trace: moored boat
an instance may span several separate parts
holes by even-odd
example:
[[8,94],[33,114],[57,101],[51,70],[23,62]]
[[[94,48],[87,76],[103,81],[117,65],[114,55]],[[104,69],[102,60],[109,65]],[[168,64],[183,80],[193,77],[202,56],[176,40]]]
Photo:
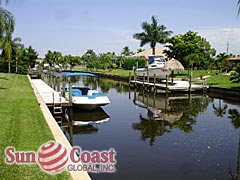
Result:
[[[88,87],[72,87],[72,92],[71,90],[72,96],[72,104],[77,107],[83,109],[89,110],[93,110],[99,108],[100,106],[104,106],[110,103],[110,101],[107,95],[103,94],[103,93],[96,90],[93,90]],[[85,76],[96,77],[96,75],[89,73],[66,73],[63,75],[67,77],[78,76]],[[66,96],[67,97],[69,97],[69,89],[67,89]]]
[[149,56],[148,59],[148,66],[144,67],[140,67],[135,69],[134,71],[136,75],[136,76],[140,77],[147,76],[145,77],[150,76],[148,77],[153,78],[155,73],[156,77],[156,78],[163,79],[165,79],[167,74],[168,76],[170,72],[168,71],[163,70],[163,68],[166,62],[165,58],[162,56]]

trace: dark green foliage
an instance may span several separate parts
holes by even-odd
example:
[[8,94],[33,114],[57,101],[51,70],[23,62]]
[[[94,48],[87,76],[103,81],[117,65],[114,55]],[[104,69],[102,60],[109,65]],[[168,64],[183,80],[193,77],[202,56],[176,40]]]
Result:
[[125,60],[124,58],[123,65],[123,69],[128,70],[132,70],[134,66],[137,66],[137,63],[139,67],[144,66],[145,66],[145,64],[146,60],[143,58],[126,58]]
[[213,48],[212,50],[210,43],[204,38],[196,34],[198,33],[195,32],[189,31],[185,34],[181,35],[177,35],[169,39],[168,40],[169,45],[166,46],[168,49],[164,51],[167,55],[170,58],[174,58],[178,60],[182,63],[185,68],[189,67],[200,69],[206,69],[210,64],[213,60],[213,56],[214,56],[216,52]]
[[232,77],[231,75],[230,80],[234,83],[239,83],[240,81],[240,65],[238,65],[235,70],[236,73],[232,74]]
[[[38,54],[30,45],[28,48],[24,48],[18,49],[16,50],[16,54],[13,54],[14,62],[15,63],[11,63],[11,71],[17,69],[17,72],[17,73],[22,74],[27,74],[28,72],[29,66],[30,68],[34,67],[34,66],[36,62],[37,57],[38,59]],[[4,54],[3,56],[0,60],[0,71],[3,72],[7,72],[7,68],[6,68],[8,65],[7,58],[4,57]],[[17,68],[15,67],[17,66]]]
[[93,51],[88,50],[87,53],[86,53],[82,56],[82,60],[84,60],[88,69],[94,69],[96,70],[101,69],[105,70],[110,69],[114,67],[116,67],[116,62],[115,64],[116,58],[116,57],[115,53],[107,52],[109,53],[102,53],[97,56]]
[[142,23],[141,26],[143,30],[143,32],[134,34],[133,37],[138,40],[140,40],[140,45],[141,47],[149,43],[151,48],[153,49],[153,55],[155,55],[155,48],[157,43],[163,44],[166,43],[166,39],[172,34],[172,31],[167,31],[167,28],[163,25],[158,24],[158,22],[157,17],[153,16],[151,18],[152,22],[151,23],[145,22]]

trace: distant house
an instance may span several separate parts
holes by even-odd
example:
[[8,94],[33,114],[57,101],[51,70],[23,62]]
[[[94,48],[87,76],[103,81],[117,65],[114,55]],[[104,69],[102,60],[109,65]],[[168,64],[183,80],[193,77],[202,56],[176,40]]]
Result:
[[[132,56],[133,57],[142,57],[146,59],[148,59],[149,56],[152,56],[152,48],[149,49],[138,53],[137,53]],[[161,48],[155,48],[155,56],[161,56],[165,57],[167,56],[163,53],[163,49]]]
[[227,58],[227,59],[229,63],[232,68],[236,67],[239,63],[240,65],[240,56],[236,56],[238,57]]
[[39,64],[41,64],[43,61],[43,59],[41,58],[39,58],[35,61]]

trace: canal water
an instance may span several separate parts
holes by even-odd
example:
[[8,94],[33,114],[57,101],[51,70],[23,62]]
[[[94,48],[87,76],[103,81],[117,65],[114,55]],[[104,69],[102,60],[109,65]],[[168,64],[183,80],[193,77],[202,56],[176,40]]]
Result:
[[219,98],[200,94],[185,95],[169,94],[169,98],[162,94],[146,93],[129,89],[128,84],[106,79],[99,79],[97,82],[87,78],[79,78],[75,84],[79,86],[83,84],[95,88],[99,88],[109,97],[111,104],[92,112],[83,111],[74,109],[69,112],[69,117],[74,121],[75,125],[70,125],[62,127],[65,134],[73,146],[79,146],[84,150],[107,150],[113,147],[117,152],[117,156],[116,173],[90,173],[91,179],[104,180],[121,180],[125,179],[134,180],[154,180],[158,179],[167,180],[191,180],[238,179],[238,174],[240,171],[240,146],[239,142],[240,112],[240,102],[224,100]]

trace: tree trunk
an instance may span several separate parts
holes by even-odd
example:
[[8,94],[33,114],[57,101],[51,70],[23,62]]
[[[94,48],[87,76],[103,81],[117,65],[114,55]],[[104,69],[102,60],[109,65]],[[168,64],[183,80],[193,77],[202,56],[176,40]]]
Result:
[[16,74],[18,71],[18,58],[16,57],[15,72]]
[[152,54],[155,55],[155,47],[151,48],[153,49]]
[[11,69],[10,64],[10,60],[8,60],[8,73],[10,74]]

